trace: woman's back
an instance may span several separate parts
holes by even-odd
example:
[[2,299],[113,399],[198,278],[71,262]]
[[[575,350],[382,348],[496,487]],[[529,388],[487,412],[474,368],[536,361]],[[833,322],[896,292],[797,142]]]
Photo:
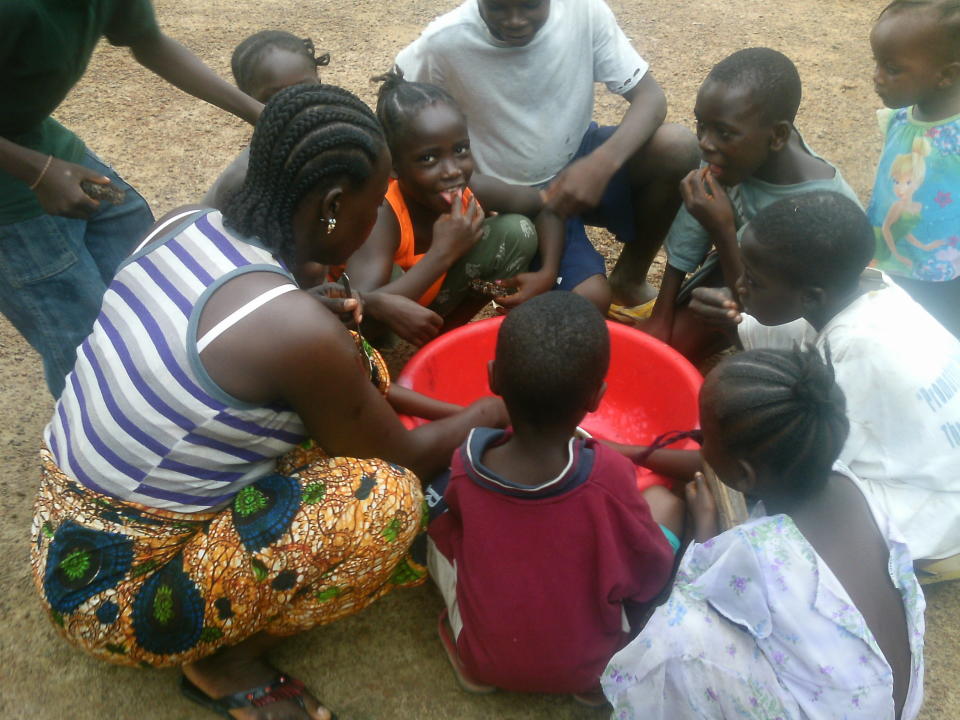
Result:
[[105,296],[103,306],[92,333],[79,348],[77,363],[44,436],[60,468],[86,486],[120,499],[182,512],[195,512],[222,504],[240,488],[272,471],[275,459],[306,437],[303,423],[295,413],[273,407],[256,407],[234,401],[209,376],[198,359],[196,329],[205,301],[226,278],[255,269],[288,275],[266,250],[238,239],[224,228],[219,212],[199,212],[185,217],[120,268]]

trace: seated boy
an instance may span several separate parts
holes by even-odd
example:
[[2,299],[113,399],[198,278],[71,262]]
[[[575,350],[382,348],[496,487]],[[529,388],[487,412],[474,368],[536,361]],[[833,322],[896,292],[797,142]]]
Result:
[[[558,288],[578,291],[603,306],[612,287],[614,302],[629,307],[651,301],[655,293],[646,282],[646,273],[680,203],[677,185],[698,160],[693,136],[681,126],[662,124],[666,114],[666,99],[644,60],[631,45],[603,0],[466,0],[461,6],[435,20],[395,61],[408,79],[436,84],[449,91],[469,119],[473,151],[479,172],[513,184],[545,187],[549,208],[568,220],[565,251],[558,268],[551,268]],[[599,128],[591,122],[596,83],[601,82],[631,103],[619,126]],[[583,223],[604,226],[626,244],[606,286],[603,259],[586,238]]]
[[[716,337],[691,320],[684,298],[693,284],[732,286],[740,274],[738,235],[755,214],[778,199],[816,190],[838,191],[856,201],[856,196],[836,168],[810,150],[793,124],[801,99],[801,81],[795,66],[785,55],[769,48],[750,48],[736,52],[715,65],[699,89],[694,109],[703,161],[701,168],[690,173],[680,185],[685,206],[679,210],[664,244],[669,258],[652,316],[642,329],[677,348],[696,363],[715,351]],[[680,291],[686,275],[699,269],[681,295]],[[708,255],[712,245],[717,251]]]
[[[846,396],[850,432],[839,459],[863,480],[870,498],[896,522],[915,559],[943,559],[960,554],[960,367],[960,342],[879,270],[864,269],[874,253],[874,234],[870,223],[858,205],[836,193],[816,192],[781,200],[763,210],[751,222],[742,239],[743,272],[737,283],[740,305],[727,287],[695,289],[691,309],[707,321],[720,323],[747,348],[788,348],[797,343],[811,343],[832,360],[838,384]],[[949,562],[919,566],[944,579]]]
[[609,336],[602,315],[586,300],[572,293],[545,293],[510,311],[500,328],[495,359],[490,366],[491,389],[503,397],[514,429],[475,428],[453,458],[450,476],[427,489],[428,502],[432,503],[428,548],[429,566],[446,602],[450,627],[441,617],[441,637],[463,688],[477,692],[499,688],[517,691],[586,694],[596,690],[605,663],[638,629],[643,605],[656,597],[668,580],[683,521],[683,503],[662,486],[639,493],[633,464],[613,449],[575,435],[578,423],[601,402],[609,360]]

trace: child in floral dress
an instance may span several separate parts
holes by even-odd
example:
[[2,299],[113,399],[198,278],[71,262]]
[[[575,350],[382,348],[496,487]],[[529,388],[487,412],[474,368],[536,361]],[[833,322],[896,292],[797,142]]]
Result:
[[814,351],[752,350],[727,359],[708,376],[701,393],[702,454],[726,484],[762,501],[751,521],[716,536],[713,502],[701,476],[690,490],[697,537],[682,559],[673,591],[637,638],[611,660],[601,681],[616,718],[654,720],[693,718],[747,718],[885,720],[916,718],[922,702],[924,603],[907,548],[892,524],[870,504],[855,475],[836,460],[848,432],[844,396],[834,381],[832,368]]

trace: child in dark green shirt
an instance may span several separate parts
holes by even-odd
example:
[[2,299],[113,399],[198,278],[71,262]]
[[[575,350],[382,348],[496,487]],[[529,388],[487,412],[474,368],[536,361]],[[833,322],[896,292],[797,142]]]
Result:
[[[76,348],[90,331],[106,287],[118,265],[154,221],[145,201],[90,152],[79,138],[50,116],[83,74],[97,41],[104,35],[113,45],[129,46],[138,62],[173,84],[252,123],[259,114],[262,105],[219,78],[192,53],[159,29],[150,0],[87,0],[79,4],[53,0],[7,0],[0,5],[0,69],[3,79],[3,101],[0,105],[0,310],[41,355],[50,392],[57,397],[74,362]],[[114,186],[123,196],[112,202],[92,198],[89,183]]]

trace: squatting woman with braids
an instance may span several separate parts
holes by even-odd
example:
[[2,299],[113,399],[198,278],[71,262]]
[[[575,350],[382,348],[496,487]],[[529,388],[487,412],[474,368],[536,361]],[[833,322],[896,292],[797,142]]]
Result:
[[603,676],[604,691],[618,719],[675,720],[698,718],[762,717],[789,720],[842,717],[851,720],[909,720],[917,716],[922,702],[924,602],[905,543],[889,520],[871,504],[857,477],[837,461],[849,430],[844,396],[835,382],[832,368],[815,350],[751,350],[725,360],[708,375],[701,392],[702,453],[724,483],[763,502],[751,520],[716,537],[714,503],[701,475],[689,494],[698,537],[682,558],[673,592],[634,641],[612,659]]
[[391,159],[372,111],[354,96],[337,87],[300,85],[281,91],[269,102],[254,132],[248,178],[224,211],[185,209],[168,215],[117,273],[45,434],[32,552],[35,581],[53,621],[71,642],[102,659],[127,665],[182,666],[182,692],[212,710],[238,718],[317,719],[330,717],[301,683],[271,668],[262,656],[279,639],[358,611],[399,584],[415,583],[421,575],[405,554],[420,525],[422,500],[418,479],[442,469],[471,426],[504,423],[502,407],[488,400],[411,432],[402,427],[388,401],[398,402],[381,358],[319,301],[296,287],[292,272],[300,263],[342,264],[369,234],[387,185]]

